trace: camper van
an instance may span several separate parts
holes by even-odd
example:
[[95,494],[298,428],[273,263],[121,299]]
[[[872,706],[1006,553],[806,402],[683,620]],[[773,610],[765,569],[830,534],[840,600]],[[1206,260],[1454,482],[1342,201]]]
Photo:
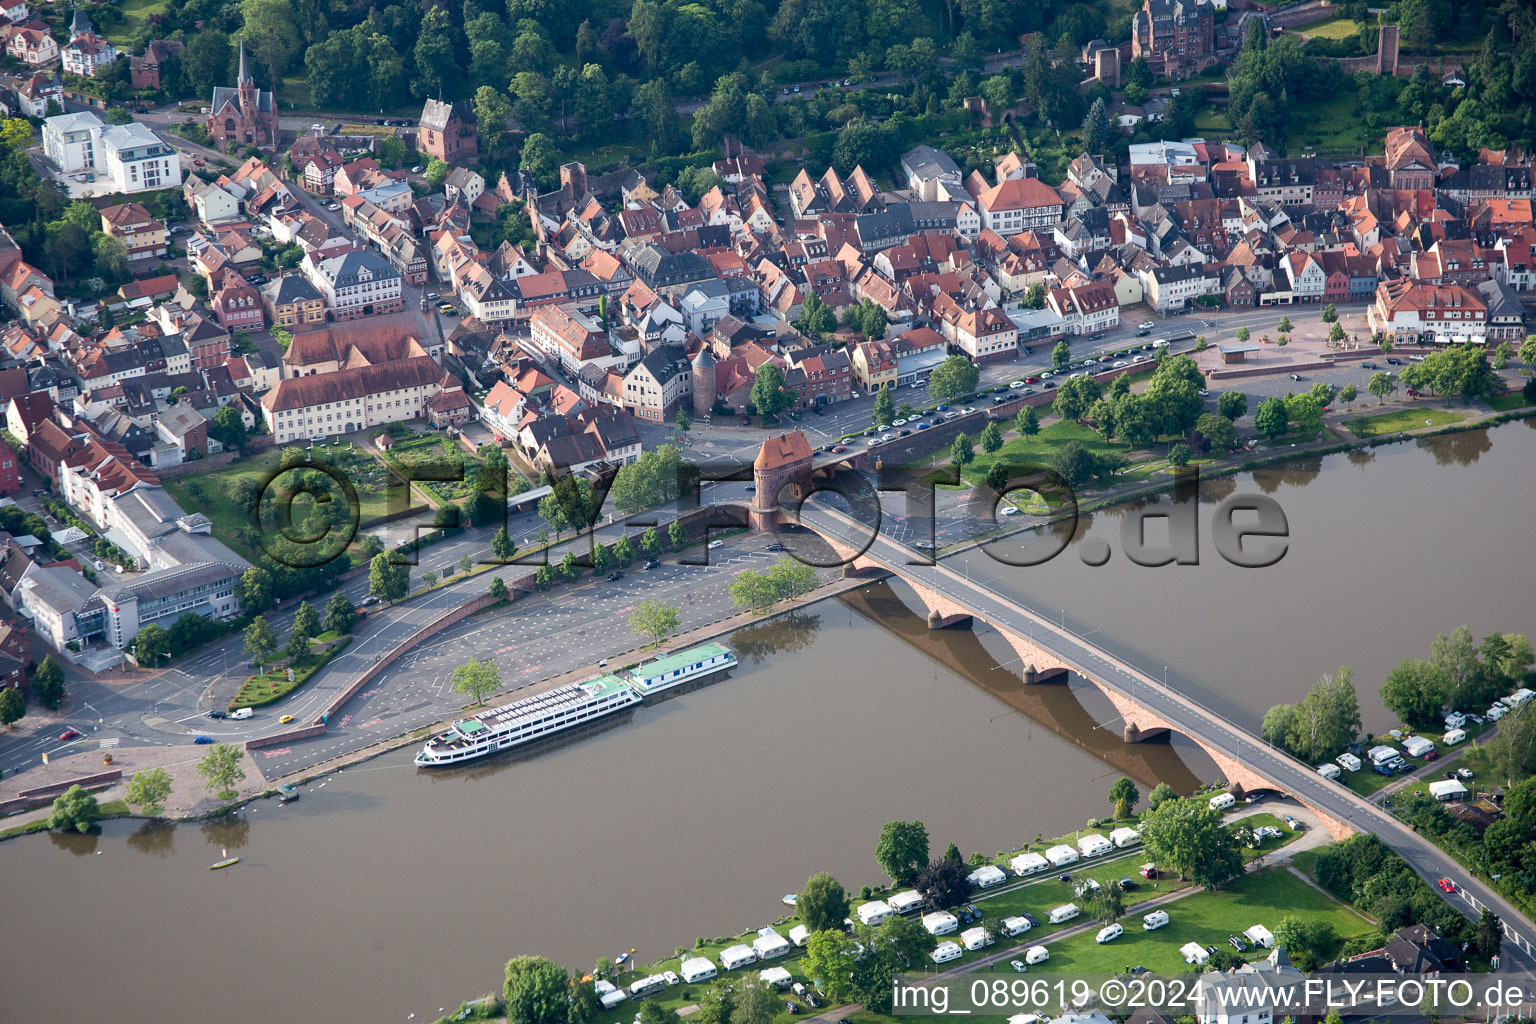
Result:
[[1001,926],[1007,936],[1013,937],[1028,931],[1031,926],[1029,919],[1021,916],[1013,916],[1002,919]]
[[1102,928],[1096,935],[1095,941],[1099,944],[1105,944],[1123,935],[1124,931],[1123,926],[1118,923],[1115,923]]
[[1078,916],[1080,911],[1076,904],[1068,903],[1054,908],[1049,915],[1049,921],[1053,924],[1061,924]]
[[1034,965],[1045,962],[1049,959],[1049,949],[1043,945],[1036,945],[1029,947],[1025,954],[1025,963],[1029,965]]
[[1135,828],[1125,827],[1120,827],[1113,830],[1109,837],[1114,846],[1121,849],[1130,847],[1140,843],[1141,839],[1139,832]]
[[[1417,736],[1409,736],[1403,742],[1403,751],[1411,757],[1433,759],[1429,757],[1435,750],[1434,744],[1428,739]],[[1448,728],[1460,728],[1460,723],[1449,725]]]
[[735,969],[757,961],[757,955],[751,947],[744,944],[739,944],[724,949],[720,953],[722,967],[727,970]]
[[1166,911],[1158,910],[1147,914],[1143,918],[1143,927],[1145,931],[1149,931],[1156,930],[1165,926],[1169,923],[1170,918]]
[[1187,964],[1202,965],[1210,959],[1210,953],[1197,942],[1189,942],[1180,947],[1180,952]]
[[1045,852],[1045,856],[1052,866],[1057,868],[1077,862],[1079,858],[1079,851],[1074,847],[1062,844],[1050,848]]
[[775,966],[760,971],[759,976],[762,982],[780,990],[788,988],[793,983],[793,977],[787,969]]
[[1396,749],[1388,745],[1378,745],[1367,751],[1367,756],[1373,765],[1382,765],[1401,755]]
[[1345,753],[1336,758],[1336,763],[1346,770],[1352,772],[1356,772],[1360,771],[1363,765],[1359,758],[1352,754]]
[[987,864],[968,874],[967,879],[973,887],[980,889],[986,889],[1002,884],[1007,878],[1007,873],[995,865]]
[[1457,728],[1447,731],[1442,738],[1442,743],[1447,746],[1452,746],[1458,744],[1466,739],[1466,734],[1463,729]]
[[1327,763],[1316,766],[1316,773],[1327,779],[1334,780],[1339,779],[1342,773],[1340,767],[1332,763]]
[[1274,936],[1264,925],[1255,925],[1245,930],[1243,935],[1256,946],[1261,948],[1270,949],[1274,947]]
[[978,950],[995,941],[986,928],[978,926],[966,930],[960,936],[961,942],[966,950]]
[[1214,810],[1225,810],[1233,806],[1236,801],[1232,793],[1221,793],[1210,798],[1209,803],[1209,807]]
[[961,947],[953,941],[945,941],[937,946],[930,955],[934,963],[941,964],[960,958],[963,952]]
[[667,983],[665,977],[659,974],[641,978],[630,985],[629,990],[631,995],[637,998],[665,989]]
[[954,914],[947,911],[939,911],[934,913],[924,915],[922,922],[925,929],[931,935],[936,936],[949,934],[957,930],[958,921]]
[[1508,697],[1504,698],[1504,703],[1511,708],[1517,708],[1522,706],[1536,696],[1536,693],[1527,688],[1522,687]]
[[1082,857],[1089,858],[1101,856],[1110,852],[1114,847],[1110,840],[1102,835],[1095,833],[1091,833],[1080,838],[1077,842],[1077,846]]
[[856,913],[861,923],[870,926],[875,926],[883,923],[891,917],[892,913],[891,907],[882,900],[872,900],[857,908]]
[[715,978],[717,974],[716,965],[706,957],[694,957],[681,962],[679,973],[683,981],[689,983],[696,983]]
[[1029,852],[1014,857],[1010,862],[1010,866],[1015,873],[1022,877],[1035,874],[1046,870],[1050,865],[1049,860],[1037,853]]

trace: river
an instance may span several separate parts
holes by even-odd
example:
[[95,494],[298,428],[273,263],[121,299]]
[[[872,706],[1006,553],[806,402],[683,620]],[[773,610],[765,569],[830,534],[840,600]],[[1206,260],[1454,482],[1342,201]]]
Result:
[[[899,817],[925,820],[935,844],[995,852],[1038,833],[1067,832],[1107,809],[1107,786],[1120,773],[1188,788],[1212,768],[1188,742],[1124,746],[1101,697],[1085,686],[1020,687],[1010,649],[990,632],[927,631],[898,588],[875,586],[733,636],[743,665],[725,681],[647,709],[601,733],[532,757],[441,774],[418,772],[401,750],[310,787],[296,805],[260,801],[229,823],[169,827],[110,821],[94,836],[33,836],[0,844],[8,906],[0,953],[8,968],[0,1019],[109,1018],[120,1023],[232,1022],[421,1020],[496,985],[507,957],[536,951],[578,965],[637,946],[641,960],[662,956],[699,933],[728,934],[775,919],[780,895],[825,869],[852,885],[879,881],[872,850],[881,822]],[[1387,667],[1403,656],[1422,656],[1433,634],[1457,624],[1527,632],[1536,583],[1523,557],[1523,513],[1536,495],[1536,431],[1519,425],[1314,460],[1214,484],[1212,492],[1266,490],[1281,503],[1291,523],[1291,553],[1272,569],[1238,570],[1209,555],[1198,568],[1140,569],[1119,556],[1091,570],[1070,550],[1046,566],[998,579],[1040,608],[1066,608],[1069,623],[1101,632],[1144,665],[1170,665],[1170,680],[1231,715],[1253,723],[1274,700],[1298,698],[1320,673],[1351,663],[1369,728],[1388,722],[1373,693]],[[1099,513],[1079,533],[1118,545],[1119,513]],[[243,858],[233,870],[207,871],[224,847]]]

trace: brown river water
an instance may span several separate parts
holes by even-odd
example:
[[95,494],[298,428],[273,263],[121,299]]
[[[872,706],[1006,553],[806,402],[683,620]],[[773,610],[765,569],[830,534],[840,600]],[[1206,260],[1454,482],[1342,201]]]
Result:
[[[1214,770],[1190,743],[1124,745],[1105,701],[1084,685],[1021,687],[1010,649],[988,630],[929,632],[901,587],[875,586],[732,636],[743,665],[726,680],[624,718],[602,732],[533,756],[443,773],[418,772],[402,750],[308,787],[296,805],[260,801],[228,823],[175,826],[106,822],[99,836],[36,836],[0,843],[7,925],[0,929],[0,1022],[69,1018],[144,1023],[434,1020],[440,1008],[495,988],[507,957],[536,951],[578,965],[636,947],[641,961],[667,955],[676,945],[771,922],[810,872],[830,870],[851,886],[880,881],[872,852],[881,823],[894,818],[923,819],[935,844],[995,852],[1038,834],[1066,833],[1107,809],[1107,788],[1118,774],[1187,790]],[[1202,539],[1202,565],[1147,570],[1119,556],[1119,514],[1100,513],[1078,533],[1117,549],[1106,566],[1089,569],[1072,549],[1030,571],[973,563],[1000,587],[1105,642],[1226,714],[1254,724],[1272,702],[1298,698],[1321,673],[1352,664],[1368,729],[1391,724],[1374,693],[1383,673],[1402,656],[1422,656],[1433,634],[1467,622],[1475,631],[1531,631],[1536,588],[1523,534],[1536,493],[1536,430],[1523,424],[1300,463],[1215,485],[1210,496],[1262,490],[1280,502],[1290,522],[1290,554],[1263,571],[1227,566]],[[243,859],[233,870],[207,871],[223,848]]]

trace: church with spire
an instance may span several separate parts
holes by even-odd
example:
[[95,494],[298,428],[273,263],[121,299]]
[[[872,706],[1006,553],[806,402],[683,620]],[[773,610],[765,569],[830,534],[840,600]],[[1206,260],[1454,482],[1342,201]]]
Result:
[[277,149],[279,133],[278,116],[274,93],[258,89],[249,71],[243,41],[240,46],[238,79],[235,87],[214,87],[207,124],[208,134],[217,146],[235,148],[252,145],[265,149]]

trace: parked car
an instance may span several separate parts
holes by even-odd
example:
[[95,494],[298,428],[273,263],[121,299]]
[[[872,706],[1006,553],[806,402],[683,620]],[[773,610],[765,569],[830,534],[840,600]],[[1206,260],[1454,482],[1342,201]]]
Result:
[[1474,771],[1469,768],[1458,768],[1455,774],[1462,779],[1472,779],[1474,776]]
[[1239,952],[1246,952],[1247,948],[1247,943],[1236,935],[1229,935],[1229,943],[1233,948]]
[[616,570],[609,573],[606,579],[611,582],[624,578],[625,573],[621,570]]
[[1364,361],[1359,364],[1362,369],[1376,370],[1379,365],[1372,361]]
[[1139,888],[1139,884],[1130,877],[1123,877],[1116,883],[1121,892],[1127,892],[1134,891]]
[[1293,372],[1288,375],[1291,380],[1300,382],[1303,378],[1298,374]]
[[212,719],[225,719],[227,716],[227,712],[216,708],[208,713],[208,717]]
[[648,571],[659,568],[661,563],[655,559],[651,559],[644,564],[644,569]]
[[1406,389],[1406,393],[1409,397],[1414,398],[1423,397],[1423,393],[1417,389],[1411,388]]
[[1028,967],[1021,961],[1016,959],[1010,961],[1010,966],[1015,972],[1024,973],[1028,971]]

